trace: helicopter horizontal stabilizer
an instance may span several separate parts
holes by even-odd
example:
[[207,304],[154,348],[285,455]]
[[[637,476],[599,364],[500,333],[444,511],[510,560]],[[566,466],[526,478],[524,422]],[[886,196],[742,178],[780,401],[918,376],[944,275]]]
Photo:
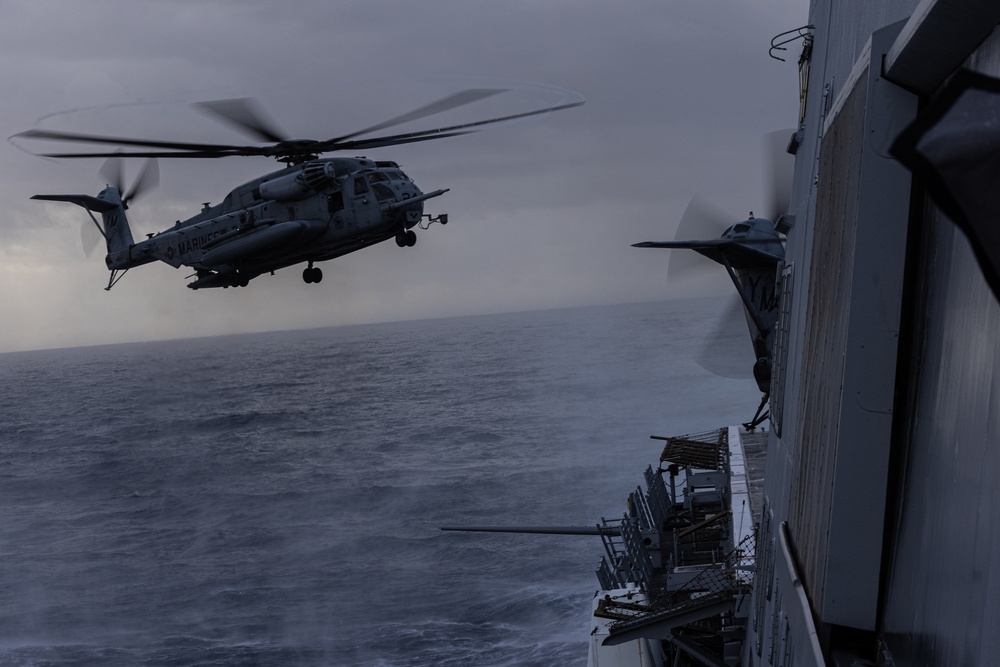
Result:
[[647,242],[633,244],[633,247],[644,248],[677,248],[692,249],[710,259],[724,265],[728,262],[733,268],[751,268],[757,266],[773,265],[782,260],[780,256],[754,245],[775,244],[776,239],[731,239],[721,238],[708,240],[687,241]]
[[113,211],[117,209],[119,204],[88,195],[34,195],[30,199],[49,201],[57,201],[73,203],[91,211],[104,213]]

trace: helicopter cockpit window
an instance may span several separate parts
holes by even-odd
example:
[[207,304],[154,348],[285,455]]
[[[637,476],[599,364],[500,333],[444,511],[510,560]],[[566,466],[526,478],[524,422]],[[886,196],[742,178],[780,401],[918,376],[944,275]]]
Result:
[[370,174],[368,178],[370,183],[382,182],[390,180],[388,174],[381,172],[375,172]]
[[748,233],[751,229],[751,225],[739,223],[734,226],[734,233]]
[[382,183],[372,183],[372,191],[374,192],[375,196],[378,201],[383,201],[395,199],[395,196],[392,190],[387,186]]
[[354,196],[360,196],[368,193],[368,188],[366,182],[364,178],[359,176],[354,179]]

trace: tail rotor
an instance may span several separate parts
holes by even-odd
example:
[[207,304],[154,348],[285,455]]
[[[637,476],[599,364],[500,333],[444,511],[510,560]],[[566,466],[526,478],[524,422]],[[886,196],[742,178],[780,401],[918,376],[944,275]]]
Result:
[[[115,187],[121,194],[123,206],[127,210],[130,201],[151,191],[159,185],[159,171],[157,159],[151,158],[147,159],[141,167],[138,175],[130,188],[126,188],[126,183],[123,157],[109,157],[100,168],[99,173],[104,183]],[[87,258],[91,257],[95,249],[102,240],[102,234],[96,227],[84,221],[81,227],[81,243],[84,254]]]
[[[682,216],[673,241],[639,243],[638,247],[694,249],[698,252],[670,253],[667,269],[667,282],[692,287],[725,275],[715,263],[724,263],[740,294],[731,296],[712,331],[706,333],[701,348],[694,356],[699,365],[716,375],[733,378],[756,377],[752,371],[762,356],[766,358],[771,343],[769,325],[776,316],[770,306],[761,314],[761,306],[748,297],[742,274],[771,282],[782,253],[764,245],[780,243],[777,238],[788,231],[788,214],[791,201],[794,159],[787,149],[793,130],[782,130],[765,135],[763,143],[766,218],[760,224],[774,223],[766,237],[738,238],[734,234],[721,238],[728,228],[737,229],[733,219],[699,198],[692,198]],[[743,328],[743,320],[750,327],[753,350],[736,343],[735,333]],[[743,223],[745,234],[756,233],[753,213]],[[734,273],[730,260],[741,273]]]
[[155,189],[159,183],[159,172],[158,163],[155,158],[149,158],[143,164],[137,177],[130,188],[125,189],[124,158],[114,156],[107,159],[101,168],[99,173],[103,177],[107,184],[112,185],[119,190],[125,208],[128,209],[129,202],[136,197]]
[[[718,238],[732,222],[727,214],[719,210],[702,198],[693,197],[683,213],[674,236],[674,241],[681,242],[693,239],[709,239]],[[720,282],[721,275],[715,262],[698,253],[692,252],[671,252],[668,257],[667,272],[667,281],[673,284],[686,284],[697,285],[709,282],[727,285],[728,281]]]
[[779,231],[787,231],[787,229],[781,229],[780,218],[789,212],[793,182],[794,164],[794,156],[788,152],[789,139],[792,135],[793,130],[781,130],[765,134],[764,141],[764,172],[768,180],[765,184],[765,189],[768,197],[766,213],[775,224]]

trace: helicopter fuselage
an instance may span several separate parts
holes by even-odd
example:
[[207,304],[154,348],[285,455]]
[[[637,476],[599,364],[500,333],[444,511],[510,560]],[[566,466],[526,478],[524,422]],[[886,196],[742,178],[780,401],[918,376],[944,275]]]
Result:
[[[320,158],[294,165],[248,182],[231,191],[220,205],[205,204],[201,213],[106,256],[109,270],[123,270],[159,260],[176,268],[187,266],[196,269],[196,280],[187,285],[193,289],[244,285],[258,275],[304,262],[309,264],[303,275],[306,282],[317,282],[323,277],[312,263],[331,259],[395,237],[399,246],[412,245],[416,235],[410,230],[423,219],[423,201],[444,193],[445,189],[424,194],[394,162],[378,162],[363,158]],[[446,215],[432,220],[446,223]]]

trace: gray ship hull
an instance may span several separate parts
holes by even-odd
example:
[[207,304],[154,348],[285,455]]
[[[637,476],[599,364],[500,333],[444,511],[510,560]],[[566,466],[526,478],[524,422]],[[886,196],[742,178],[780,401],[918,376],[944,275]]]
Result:
[[[770,425],[766,445],[766,471],[754,500],[753,584],[743,588],[733,550],[724,559],[732,605],[711,607],[707,586],[688,598],[704,604],[698,617],[670,619],[658,578],[628,580],[644,598],[638,608],[610,609],[621,617],[594,629],[606,647],[618,638],[656,640],[666,665],[988,665],[1000,654],[1000,636],[993,630],[1000,621],[1000,291],[987,259],[1000,256],[1000,206],[962,182],[960,204],[940,200],[941,184],[896,158],[902,129],[920,124],[961,68],[1000,78],[1000,3],[951,0],[883,0],[861,3],[814,0],[799,68],[804,88],[798,128],[788,145],[795,156],[794,188],[785,224],[787,241],[776,287],[781,305],[771,361]],[[1000,162],[1000,130],[963,140],[975,171]],[[660,575],[679,564],[665,561],[677,531],[662,534],[653,563]],[[627,585],[599,574],[605,596],[627,596]],[[959,214],[982,214],[985,233],[977,237]],[[726,466],[729,500],[741,483],[739,471]],[[1000,126],[1000,104],[984,112],[984,127]],[[982,189],[988,195],[1000,184],[999,170]],[[962,132],[974,118],[956,122]]]

